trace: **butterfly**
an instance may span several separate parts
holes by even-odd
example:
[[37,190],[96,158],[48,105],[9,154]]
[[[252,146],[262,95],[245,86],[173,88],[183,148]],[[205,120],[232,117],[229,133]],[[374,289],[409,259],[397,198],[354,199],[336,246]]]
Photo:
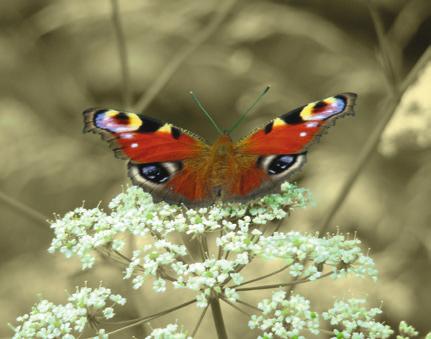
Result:
[[84,132],[94,132],[99,134],[108,142],[118,158],[127,160],[128,174],[134,184],[151,193],[156,201],[164,200],[169,203],[182,203],[189,207],[209,205],[217,201],[247,201],[277,190],[282,182],[289,178],[304,165],[308,149],[337,118],[353,113],[356,93],[342,93],[295,109],[270,121],[262,128],[254,130],[251,134],[237,142],[233,141],[228,132],[223,132],[211,146],[204,139],[186,130],[141,114],[107,109],[92,108],[84,111]]

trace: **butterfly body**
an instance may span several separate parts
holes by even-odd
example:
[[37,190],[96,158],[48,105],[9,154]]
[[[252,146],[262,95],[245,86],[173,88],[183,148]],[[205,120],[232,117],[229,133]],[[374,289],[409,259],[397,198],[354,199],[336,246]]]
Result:
[[118,157],[129,160],[128,171],[133,183],[152,193],[156,200],[163,200],[173,203],[183,203],[189,206],[198,206],[207,205],[219,200],[228,201],[242,201],[254,198],[277,189],[280,184],[303,166],[308,148],[331,122],[338,117],[351,113],[356,95],[349,93],[345,93],[312,103],[282,115],[238,142],[234,142],[227,133],[222,135],[211,145],[186,130],[153,119],[140,114],[128,113],[107,109],[90,109],[84,112],[85,131],[91,131],[101,134],[109,143]]

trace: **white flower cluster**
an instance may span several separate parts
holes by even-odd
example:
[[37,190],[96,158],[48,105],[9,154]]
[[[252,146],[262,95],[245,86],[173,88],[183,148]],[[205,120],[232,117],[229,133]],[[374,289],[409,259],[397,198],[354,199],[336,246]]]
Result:
[[236,268],[248,261],[248,259],[239,257],[237,260],[212,259],[208,259],[201,263],[185,264],[179,265],[175,268],[178,278],[174,285],[177,288],[187,288],[200,292],[197,296],[197,306],[202,308],[208,306],[208,299],[213,291],[218,294],[224,293],[229,300],[234,301],[238,299],[238,296],[235,291],[228,288],[222,289],[221,285],[230,279],[239,283],[243,281],[243,278],[236,272]]
[[[248,221],[238,222],[239,229],[227,233],[216,239],[216,244],[232,254],[230,260],[209,258],[202,262],[186,263],[182,259],[187,253],[185,246],[173,244],[165,240],[158,240],[154,244],[145,246],[143,250],[135,251],[132,259],[125,272],[124,279],[133,278],[134,288],[140,288],[148,277],[154,278],[153,287],[156,292],[162,292],[166,290],[167,280],[172,281],[175,288],[187,288],[199,292],[197,298],[199,307],[206,307],[208,297],[214,292],[222,295],[233,302],[239,298],[234,286],[243,283],[243,277],[236,271],[240,267],[249,263],[252,257],[259,256],[269,259],[280,258],[285,260],[290,265],[289,272],[293,277],[312,280],[319,278],[326,266],[331,269],[333,278],[337,278],[350,273],[363,277],[368,276],[376,280],[377,274],[373,260],[362,253],[359,240],[355,239],[350,240],[341,235],[335,235],[331,237],[320,238],[315,235],[304,235],[298,232],[279,233],[266,237],[257,229],[249,232]],[[229,288],[224,286],[229,279],[233,284]]]
[[181,330],[177,324],[169,324],[164,328],[157,328],[153,330],[149,336],[146,336],[146,339],[192,339],[192,337],[187,335],[183,330]]
[[63,254],[68,258],[74,255],[80,257],[83,269],[89,268],[94,265],[95,259],[93,252],[94,248],[104,245],[112,241],[119,231],[109,222],[108,216],[98,208],[88,210],[81,207],[69,212],[61,219],[57,219],[51,226],[55,233],[55,236],[49,249],[50,254],[57,251]]
[[285,338],[294,338],[301,339],[306,338],[301,335],[305,329],[315,335],[319,334],[319,316],[316,312],[310,311],[310,301],[299,295],[293,295],[286,299],[286,292],[282,291],[277,291],[272,294],[272,299],[264,299],[258,304],[258,308],[262,311],[262,315],[252,315],[248,324],[251,329],[258,329],[263,332],[263,336],[259,336],[258,339],[263,339],[276,337]]
[[94,249],[105,246],[110,246],[115,250],[120,250],[124,244],[119,235],[124,232],[130,232],[137,236],[152,235],[159,239],[164,237],[173,232],[179,232],[191,235],[197,235],[225,228],[232,230],[242,223],[261,225],[273,220],[284,218],[289,210],[295,207],[303,207],[308,200],[309,194],[306,190],[299,188],[292,184],[284,183],[281,187],[281,193],[269,195],[247,204],[231,203],[219,203],[207,208],[189,209],[182,206],[170,205],[164,202],[154,203],[150,194],[135,186],[130,187],[111,201],[109,205],[111,212],[107,213],[98,208],[88,210],[82,207],[68,213],[62,218],[58,218],[50,225],[56,235],[49,249],[50,253],[59,252],[68,257],[75,255],[81,258],[82,268],[91,268],[95,263]]
[[399,328],[398,327],[399,333],[396,338],[399,339],[408,339],[412,337],[418,336],[419,333],[418,333],[414,327],[408,324],[404,321],[400,321]]
[[133,277],[133,285],[136,290],[144,284],[146,278],[150,276],[155,277],[160,277],[153,286],[157,292],[165,292],[165,283],[163,279],[164,270],[170,268],[176,267],[182,263],[181,258],[182,257],[187,255],[187,250],[185,246],[174,244],[166,240],[162,239],[154,242],[154,243],[146,245],[140,250],[134,251],[130,262],[124,273],[124,279],[129,279]]
[[337,328],[333,330],[334,338],[337,339],[342,338],[363,339],[367,338],[372,339],[380,339],[389,338],[394,332],[389,326],[375,320],[374,318],[382,312],[380,308],[374,308],[368,309],[364,306],[367,302],[363,299],[350,299],[346,301],[336,301],[333,307],[326,312],[322,312],[322,317],[330,322],[331,326]]
[[69,296],[67,305],[57,305],[47,300],[42,300],[33,306],[31,312],[17,318],[18,326],[12,327],[15,333],[13,338],[55,338],[72,339],[78,336],[84,329],[87,324],[92,321],[96,322],[98,318],[103,319],[110,319],[115,315],[113,306],[118,305],[125,305],[126,299],[119,295],[112,294],[110,289],[102,287],[94,289],[86,287],[77,288],[76,292]]
[[350,273],[363,277],[368,276],[377,280],[377,272],[373,260],[369,257],[363,254],[360,246],[361,242],[357,239],[348,239],[343,235],[339,234],[321,238],[316,235],[308,235],[293,231],[286,233],[275,233],[271,236],[267,237],[261,237],[256,245],[254,245],[254,253],[268,259],[272,259],[276,258],[283,259],[291,265],[289,269],[290,274],[294,277],[304,276],[310,280],[314,280],[320,277],[324,264],[332,268],[334,278]]
[[[227,282],[228,278],[236,284],[240,284],[243,280],[242,276],[235,272],[237,268],[248,263],[248,256],[243,254],[238,254],[234,260],[217,259],[207,259],[202,262],[191,263],[191,264],[176,259],[176,255],[186,255],[186,250],[184,246],[174,245],[164,240],[154,243],[157,244],[163,243],[164,248],[170,248],[171,251],[162,253],[153,250],[143,255],[141,251],[135,251],[130,264],[126,269],[124,277],[126,279],[133,277],[133,285],[135,289],[141,287],[147,277],[151,276],[156,279],[153,283],[153,289],[157,292],[165,292],[167,280],[173,281],[174,288],[186,288],[200,292],[197,296],[197,307],[206,307],[208,303],[207,300],[213,291],[218,294],[223,294],[229,300],[234,301],[238,299],[238,295],[234,290],[227,288],[222,288],[223,283]],[[149,245],[146,247],[150,250],[157,246]],[[163,275],[161,272],[168,272],[169,277]]]

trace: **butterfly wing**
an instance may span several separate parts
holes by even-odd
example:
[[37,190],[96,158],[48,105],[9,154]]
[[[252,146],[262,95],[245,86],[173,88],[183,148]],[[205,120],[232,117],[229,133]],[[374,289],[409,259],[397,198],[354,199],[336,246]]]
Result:
[[110,109],[89,109],[84,112],[84,132],[94,132],[99,134],[108,141],[115,154],[119,158],[128,160],[128,173],[133,183],[152,193],[156,200],[164,200],[170,202],[177,202],[192,203],[208,199],[205,178],[200,178],[197,166],[192,166],[207,155],[209,147],[202,139],[185,130],[140,114],[123,112]]
[[[291,111],[267,123],[263,128],[256,131],[236,144],[236,152],[240,158],[254,156],[256,162],[250,162],[251,169],[244,169],[239,180],[247,190],[232,187],[232,194],[242,198],[248,198],[252,196],[261,195],[278,187],[280,182],[288,178],[302,167],[306,159],[306,153],[310,145],[317,140],[328,127],[332,125],[337,118],[354,113],[353,108],[357,94],[349,93],[344,93],[315,102],[314,102]],[[256,180],[256,170],[260,170],[260,181]]]

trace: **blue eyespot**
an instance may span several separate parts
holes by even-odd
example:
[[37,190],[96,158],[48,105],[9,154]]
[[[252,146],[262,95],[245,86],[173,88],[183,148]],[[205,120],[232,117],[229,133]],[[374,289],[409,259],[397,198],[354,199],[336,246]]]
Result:
[[293,165],[296,161],[297,156],[295,155],[279,155],[272,160],[268,166],[267,170],[269,175],[274,175],[279,174],[285,171]]
[[145,179],[149,181],[157,184],[161,184],[165,182],[169,179],[170,175],[167,169],[162,165],[158,163],[151,163],[149,164],[143,164],[138,166],[139,170],[141,174]]

